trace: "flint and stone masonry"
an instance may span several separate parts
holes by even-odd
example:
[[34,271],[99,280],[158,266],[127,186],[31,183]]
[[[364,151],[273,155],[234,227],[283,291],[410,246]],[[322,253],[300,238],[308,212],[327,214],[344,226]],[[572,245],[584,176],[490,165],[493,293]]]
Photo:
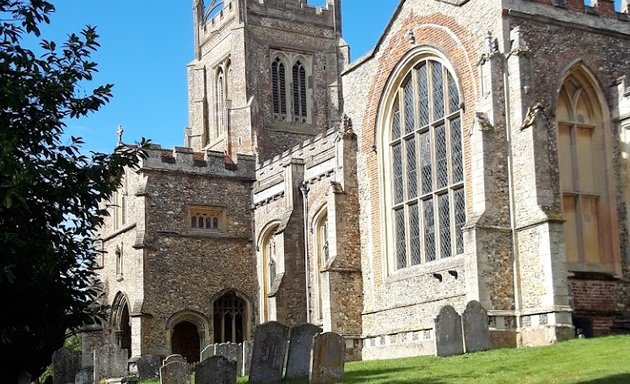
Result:
[[[179,354],[192,364],[208,344],[250,341],[256,325],[273,320],[292,327],[307,322],[344,336],[346,359],[376,359],[436,353],[434,317],[447,304],[461,314],[469,301],[477,301],[487,313],[491,348],[549,344],[583,334],[590,337],[626,330],[630,316],[629,179],[630,115],[630,26],[626,2],[616,11],[611,1],[599,1],[589,8],[576,1],[528,0],[402,0],[373,50],[353,62],[342,34],[341,0],[328,0],[325,7],[315,7],[302,0],[225,0],[209,6],[193,1],[195,50],[188,68],[189,120],[184,146],[168,150],[155,145],[138,169],[126,171],[121,188],[105,206],[110,211],[97,243],[105,251],[99,269],[105,300],[113,310],[103,329],[85,330],[85,356],[104,343],[127,348],[130,356]],[[92,361],[86,356],[83,368],[92,367]]]

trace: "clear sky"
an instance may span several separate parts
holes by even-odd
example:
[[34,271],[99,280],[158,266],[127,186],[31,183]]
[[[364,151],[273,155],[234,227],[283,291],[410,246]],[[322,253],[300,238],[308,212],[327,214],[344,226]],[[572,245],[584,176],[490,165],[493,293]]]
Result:
[[[110,152],[116,144],[116,129],[119,123],[125,128],[124,140],[130,144],[144,136],[167,148],[183,145],[183,132],[188,123],[187,107],[186,66],[193,57],[192,0],[168,0],[150,1],[128,0],[53,0],[57,10],[53,16],[51,25],[43,29],[43,37],[61,42],[68,33],[78,32],[86,25],[95,25],[100,36],[101,47],[94,57],[99,66],[99,72],[91,86],[107,83],[114,83],[113,100],[96,113],[82,119],[68,121],[68,134],[83,137],[86,143],[84,150]],[[350,45],[352,58],[356,59],[373,47],[392,15],[399,0],[342,0],[343,36]],[[309,0],[309,4],[318,5],[325,4],[326,0]],[[618,10],[620,0],[615,0]]]

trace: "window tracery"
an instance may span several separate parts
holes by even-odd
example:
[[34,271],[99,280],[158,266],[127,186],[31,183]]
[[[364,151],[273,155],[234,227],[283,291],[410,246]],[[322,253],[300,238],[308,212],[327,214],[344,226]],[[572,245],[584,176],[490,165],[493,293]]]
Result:
[[462,228],[465,222],[465,201],[463,177],[462,139],[460,100],[457,83],[448,69],[439,61],[429,57],[417,62],[404,76],[394,92],[391,114],[388,125],[387,146],[384,156],[384,165],[391,181],[387,204],[394,251],[393,268],[400,269],[458,255],[464,253]]
[[272,113],[274,120],[281,121],[288,121],[300,124],[306,124],[310,122],[311,96],[311,91],[308,86],[308,79],[310,74],[311,58],[300,54],[288,52],[272,51],[271,72]]

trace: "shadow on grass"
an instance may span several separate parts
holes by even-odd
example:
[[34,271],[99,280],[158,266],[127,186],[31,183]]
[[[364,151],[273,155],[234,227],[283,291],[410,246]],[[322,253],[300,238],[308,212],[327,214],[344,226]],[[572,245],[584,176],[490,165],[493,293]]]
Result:
[[626,384],[630,383],[630,372],[625,374],[620,374],[609,376],[602,378],[584,381],[575,384]]

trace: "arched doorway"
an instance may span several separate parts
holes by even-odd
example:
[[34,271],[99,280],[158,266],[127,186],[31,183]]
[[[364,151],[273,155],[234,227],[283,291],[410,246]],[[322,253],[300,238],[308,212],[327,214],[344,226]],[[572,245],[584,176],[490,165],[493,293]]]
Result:
[[247,317],[246,304],[244,300],[237,296],[235,292],[229,291],[221,296],[214,302],[213,307],[214,343],[225,343],[227,342],[240,343],[244,341],[246,336],[245,329],[247,322]]
[[120,320],[119,341],[119,345],[122,349],[126,349],[129,357],[131,357],[131,327],[129,313],[129,306],[125,302],[123,307]]
[[186,358],[187,362],[190,363],[198,362],[200,353],[200,338],[199,331],[196,325],[187,321],[182,321],[174,326],[171,341],[172,354],[179,354]]
[[114,336],[114,343],[123,349],[127,349],[128,357],[131,357],[132,351],[132,337],[129,305],[125,294],[119,292],[116,296],[112,305],[111,320],[111,325]]

